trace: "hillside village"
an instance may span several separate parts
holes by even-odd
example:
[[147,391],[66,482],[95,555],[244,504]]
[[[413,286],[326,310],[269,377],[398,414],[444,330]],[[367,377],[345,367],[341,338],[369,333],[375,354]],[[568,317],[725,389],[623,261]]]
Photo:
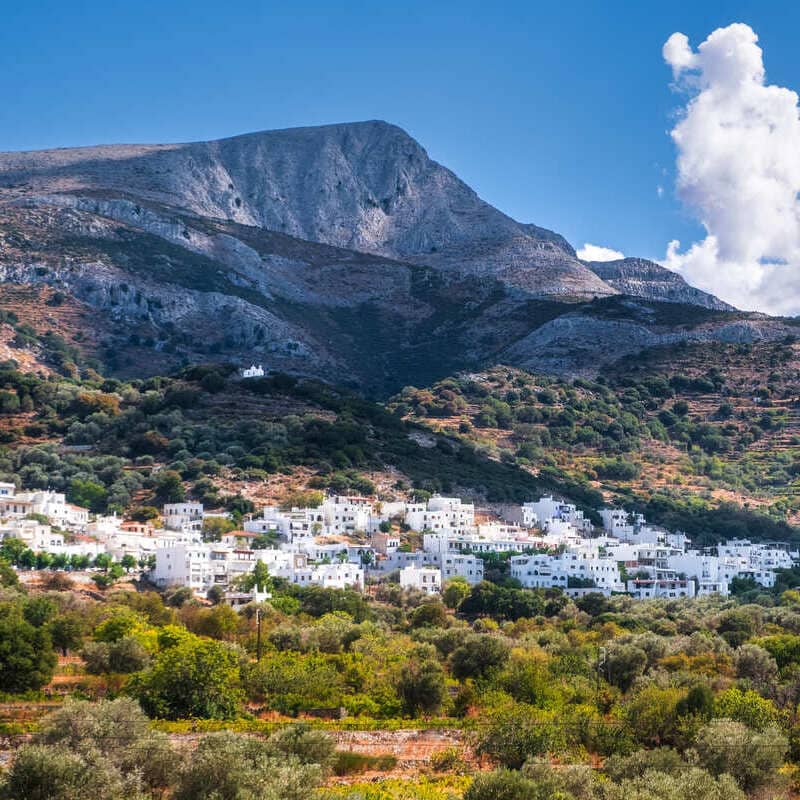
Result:
[[224,521],[224,528],[233,527],[227,512],[205,510],[202,503],[188,501],[163,505],[160,520],[139,522],[112,515],[91,515],[87,509],[67,503],[63,494],[51,491],[18,492],[13,483],[0,483],[0,539],[18,569],[99,570],[98,585],[107,584],[108,567],[140,571],[143,579],[162,590],[186,587],[195,594],[238,606],[267,599],[270,580],[276,578],[295,585],[366,591],[376,583],[392,583],[430,595],[439,594],[449,581],[460,580],[472,586],[484,581],[485,559],[498,559],[506,564],[509,576],[527,589],[559,589],[569,596],[627,594],[638,599],[728,595],[734,581],[771,589],[778,570],[791,568],[800,558],[786,543],[755,543],[740,539],[725,541],[712,548],[697,549],[686,535],[649,524],[644,516],[612,508],[598,510],[603,526],[595,526],[575,505],[549,496],[519,505],[479,508],[456,497],[433,496],[424,502],[387,502],[364,496],[326,495],[319,506],[287,509],[269,506],[243,520],[240,528],[215,535],[208,521]]

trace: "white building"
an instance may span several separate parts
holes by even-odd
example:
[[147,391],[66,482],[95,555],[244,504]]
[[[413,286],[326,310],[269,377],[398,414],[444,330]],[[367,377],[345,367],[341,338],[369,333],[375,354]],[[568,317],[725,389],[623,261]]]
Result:
[[156,550],[156,565],[152,576],[155,583],[162,588],[173,586],[187,586],[196,591],[203,591],[210,585],[212,576],[212,564],[210,558],[210,546],[200,543],[182,542]]
[[363,590],[364,582],[364,569],[352,563],[316,564],[312,569],[311,582],[326,588],[343,589],[352,588],[358,590]]
[[35,520],[21,519],[14,519],[4,524],[0,529],[0,538],[15,538],[23,542],[27,547],[35,552],[57,553],[63,551],[64,545],[64,538],[63,534],[53,531],[50,525],[43,524]]
[[261,364],[257,365],[253,364],[248,368],[244,368],[242,371],[242,378],[246,379],[250,378],[265,377],[265,370]]
[[535,519],[538,525],[547,531],[553,520],[567,522],[579,531],[587,533],[591,532],[592,528],[591,522],[585,518],[583,512],[577,509],[576,505],[555,499],[551,496],[545,496],[534,502],[524,503],[523,508],[523,517],[531,520]]
[[429,594],[437,594],[441,592],[441,570],[430,567],[420,567],[412,565],[405,567],[400,570],[400,587],[406,589],[415,589],[423,591]]
[[452,498],[437,496],[432,496],[427,503],[410,504],[406,505],[405,521],[413,530],[422,531],[465,533],[475,526],[474,504],[464,503],[458,498]]
[[366,497],[333,496],[324,499],[322,506],[323,523],[327,534],[348,534],[357,531],[366,532],[369,528],[372,515],[372,501]]
[[483,562],[479,557],[469,554],[463,554],[451,549],[450,534],[424,534],[423,540],[424,542],[425,562],[439,568],[441,572],[441,577],[444,581],[457,577],[463,577],[471,584],[477,584],[483,580],[484,572]]
[[622,582],[618,564],[614,559],[600,556],[590,550],[579,552],[566,552],[556,555],[536,554],[510,557],[510,574],[526,588],[593,588],[599,591],[609,592],[621,592],[626,589]]
[[636,599],[671,598],[690,598],[695,596],[695,584],[693,580],[677,578],[674,574],[672,577],[646,578],[638,578],[627,580],[626,589],[629,594]]
[[164,504],[162,511],[162,517],[164,525],[167,529],[177,531],[188,531],[201,532],[204,516],[203,504],[198,502],[182,502],[178,503]]

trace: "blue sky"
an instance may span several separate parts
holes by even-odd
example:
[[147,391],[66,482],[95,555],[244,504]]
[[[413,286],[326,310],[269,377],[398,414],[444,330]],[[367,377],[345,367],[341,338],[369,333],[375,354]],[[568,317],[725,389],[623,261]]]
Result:
[[770,82],[800,89],[800,58],[795,41],[800,24],[800,4],[784,2],[497,2],[303,2],[136,2],[29,2],[4,6],[0,42],[0,151],[114,142],[157,142],[199,140],[263,129],[377,118],[399,123],[490,202],[520,220],[556,229],[577,245],[587,241],[637,255],[661,257],[670,238],[688,241],[702,236],[697,225],[674,197],[674,150],[667,135],[680,101],[669,89],[670,73],[661,56],[661,45],[675,30],[685,32],[695,46],[717,27],[745,21],[759,34]]

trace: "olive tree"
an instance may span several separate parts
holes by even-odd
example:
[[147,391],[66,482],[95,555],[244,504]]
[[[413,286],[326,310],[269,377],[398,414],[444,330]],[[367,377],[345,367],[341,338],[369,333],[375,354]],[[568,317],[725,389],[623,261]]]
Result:
[[739,722],[724,718],[712,720],[699,731],[694,746],[700,764],[714,775],[730,774],[746,792],[769,782],[781,765],[788,750],[788,741],[779,729],[772,727],[760,732],[754,731]]

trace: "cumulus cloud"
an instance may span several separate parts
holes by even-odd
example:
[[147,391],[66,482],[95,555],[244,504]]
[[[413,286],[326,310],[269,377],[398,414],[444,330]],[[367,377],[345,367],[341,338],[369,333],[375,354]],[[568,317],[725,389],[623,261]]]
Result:
[[598,262],[619,260],[625,257],[623,253],[606,247],[599,246],[589,243],[585,243],[577,252],[578,258],[584,261],[594,261]]
[[671,134],[677,149],[677,188],[679,197],[695,212],[706,230],[706,237],[682,250],[680,241],[669,242],[664,265],[683,274],[688,281],[740,307],[787,314],[800,314],[800,116],[796,92],[766,83],[762,54],[755,31],[739,22],[716,30],[693,52],[685,34],[674,33],[663,46],[663,56],[672,69],[676,86],[688,99]]

